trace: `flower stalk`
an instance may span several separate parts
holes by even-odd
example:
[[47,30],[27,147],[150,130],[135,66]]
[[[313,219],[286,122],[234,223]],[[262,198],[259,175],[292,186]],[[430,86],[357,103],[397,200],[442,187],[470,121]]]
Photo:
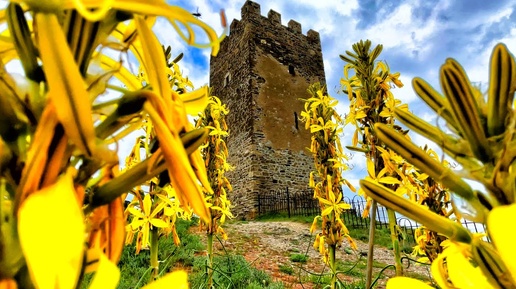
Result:
[[305,129],[309,129],[312,134],[310,151],[313,155],[315,170],[310,175],[309,186],[314,189],[314,196],[319,202],[321,214],[315,217],[310,232],[316,231],[318,219],[322,221],[321,232],[316,235],[314,246],[321,254],[324,262],[330,267],[332,274],[331,288],[336,288],[337,284],[335,252],[346,237],[352,248],[357,249],[340,215],[351,206],[343,201],[343,185],[347,186],[354,192],[354,188],[342,175],[343,171],[348,169],[345,163],[347,157],[343,154],[339,135],[342,131],[342,120],[335,110],[337,101],[325,93],[325,89],[318,82],[308,87],[309,99],[302,99],[305,103],[304,108],[300,115],[305,124]]
[[209,223],[203,222],[201,227],[205,226],[207,237],[208,263],[207,266],[208,280],[207,284],[209,289],[213,287],[213,274],[214,270],[213,257],[213,240],[215,235],[221,235],[224,240],[228,238],[222,227],[225,222],[226,218],[234,218],[230,210],[231,204],[226,194],[232,190],[231,184],[224,174],[232,169],[231,165],[227,162],[228,152],[226,144],[226,139],[228,135],[228,128],[225,119],[229,111],[217,96],[210,96],[208,104],[203,112],[199,113],[199,117],[196,123],[196,127],[200,130],[204,129],[209,132],[209,136],[201,147],[201,152],[203,157],[209,183],[212,191],[205,191],[204,195],[210,207],[211,219]]
[[159,250],[158,245],[159,236],[157,227],[153,227],[150,232],[150,243],[149,247],[150,251],[150,263],[151,271],[149,283],[157,280],[158,279],[159,271],[159,265],[158,254]]
[[[400,101],[395,98],[390,90],[392,85],[402,87],[403,85],[399,79],[399,73],[392,74],[384,63],[376,60],[384,47],[380,44],[371,49],[371,41],[365,40],[352,45],[353,52],[346,51],[346,55],[341,55],[341,59],[348,63],[344,67],[344,77],[341,81],[343,92],[348,95],[350,102],[350,112],[346,118],[346,124],[351,124],[356,128],[352,140],[352,149],[364,151],[367,159],[369,178],[379,181],[389,182],[391,187],[395,187],[398,183],[394,181],[396,174],[385,169],[387,165],[381,151],[386,146],[377,138],[374,125],[382,122],[394,127],[393,111],[397,106],[406,109],[406,105],[402,105]],[[367,203],[364,216],[368,213],[368,208],[373,207],[373,211],[370,212],[370,232],[368,256],[368,264],[366,280],[366,287],[370,288],[372,280],[372,266],[374,247],[374,235],[376,212],[376,204],[366,193]],[[395,212],[388,212],[388,218],[397,275],[402,275],[402,268]],[[348,70],[354,70],[355,76],[348,77]],[[364,195],[361,188],[358,195]],[[362,141],[358,141],[360,134]]]

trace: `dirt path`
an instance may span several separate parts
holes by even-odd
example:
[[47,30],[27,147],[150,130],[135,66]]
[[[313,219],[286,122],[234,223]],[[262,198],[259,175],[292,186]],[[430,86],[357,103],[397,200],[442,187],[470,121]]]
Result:
[[[229,239],[220,243],[215,244],[215,249],[222,251],[223,247],[230,253],[242,255],[256,268],[267,272],[276,281],[282,281],[287,288],[316,288],[313,284],[314,277],[310,278],[309,272],[318,274],[329,271],[324,265],[318,252],[312,246],[314,238],[309,232],[309,225],[295,222],[282,221],[278,222],[248,221],[250,222],[237,222],[225,225],[225,230]],[[349,270],[358,260],[358,265],[347,274],[340,275],[341,280],[348,282],[355,282],[366,278],[364,266],[367,252],[367,244],[356,239],[358,251],[349,253],[349,246],[346,242],[337,252],[337,259],[343,264],[341,271]],[[393,256],[392,251],[379,246],[375,246],[374,256],[375,264],[374,272],[378,272],[388,264],[393,264]],[[428,276],[428,267],[411,265],[405,272],[411,274],[416,274],[421,277]],[[307,254],[308,258],[306,263],[297,263],[290,260],[292,254]],[[394,269],[387,269],[383,278],[379,280],[379,285],[375,288],[382,288],[388,277],[394,275]],[[293,269],[290,275],[286,272],[289,266]]]

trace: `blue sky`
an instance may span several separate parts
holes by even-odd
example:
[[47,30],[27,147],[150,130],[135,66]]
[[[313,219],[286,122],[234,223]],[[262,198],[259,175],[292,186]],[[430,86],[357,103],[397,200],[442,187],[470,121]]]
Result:
[[[516,52],[516,1],[500,0],[493,1],[473,0],[395,0],[320,0],[316,1],[308,0],[289,1],[285,0],[255,0],[261,7],[261,14],[265,16],[270,9],[281,13],[284,26],[291,18],[302,24],[303,33],[310,29],[318,31],[321,37],[326,76],[329,93],[340,101],[338,112],[343,115],[347,112],[347,96],[337,93],[344,63],[338,56],[351,48],[352,44],[362,39],[370,39],[374,45],[383,43],[384,49],[379,58],[387,62],[392,72],[400,72],[405,87],[393,90],[394,95],[409,105],[410,109],[428,121],[435,123],[435,117],[414,94],[410,83],[412,78],[416,76],[422,77],[438,89],[438,70],[447,57],[452,57],[458,60],[467,71],[471,81],[481,83],[483,89],[487,89],[489,57],[495,44],[501,42],[505,43],[511,51]],[[159,21],[154,29],[165,44],[173,45],[173,54],[186,53],[180,66],[197,87],[208,83],[209,63],[209,50],[201,50],[189,47],[177,37],[169,24],[164,21]],[[234,19],[240,19],[240,9],[245,0],[194,0],[192,1],[169,1],[169,3],[181,6],[192,12],[198,11],[202,14],[201,19],[209,24],[218,32],[222,32],[219,13],[220,9],[224,9],[229,23]],[[365,174],[364,159],[356,154],[351,161],[355,167],[348,173],[344,176],[355,184]],[[351,127],[347,127],[342,142],[349,144],[348,138],[352,135]],[[413,140],[420,145],[427,143],[423,138],[413,135]]]

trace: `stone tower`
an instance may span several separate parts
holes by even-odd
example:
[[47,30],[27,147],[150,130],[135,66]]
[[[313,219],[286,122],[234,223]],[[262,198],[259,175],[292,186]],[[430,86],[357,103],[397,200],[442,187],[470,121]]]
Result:
[[325,78],[319,33],[310,29],[306,35],[302,34],[301,24],[293,20],[288,21],[288,26],[281,25],[281,16],[277,11],[269,10],[267,17],[261,16],[260,4],[247,0],[241,9],[241,20],[233,20],[230,26],[230,35],[223,40],[219,55],[210,59],[210,83],[212,94],[220,97],[230,110],[227,120],[230,132],[228,140],[229,161],[236,169],[227,175],[234,189],[230,197],[235,206],[234,210],[238,218],[254,218],[257,213],[257,195],[288,188],[291,194],[308,190],[309,173],[313,168],[313,160],[308,150],[311,136],[298,117],[305,104],[298,98],[308,98],[307,89],[310,83],[319,82],[325,85]]

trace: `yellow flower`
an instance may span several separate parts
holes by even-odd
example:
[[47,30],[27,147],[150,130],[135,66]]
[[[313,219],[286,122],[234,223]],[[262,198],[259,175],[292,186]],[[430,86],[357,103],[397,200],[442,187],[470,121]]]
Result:
[[167,227],[167,223],[160,219],[155,216],[162,211],[165,206],[165,202],[159,202],[152,210],[152,203],[150,194],[145,194],[143,201],[143,208],[137,209],[133,207],[129,207],[128,210],[134,217],[130,225],[132,230],[137,230],[141,233],[141,237],[140,244],[141,248],[147,248],[149,241],[149,232],[152,226],[160,228],[164,228]]
[[57,107],[56,114],[71,141],[82,151],[87,155],[91,156],[96,153],[95,136],[90,101],[84,81],[81,76],[79,69],[69,48],[67,42],[66,37],[59,23],[57,16],[53,14],[36,13],[36,20],[38,24],[38,43],[45,73],[47,76],[49,91],[49,97],[52,103]]
[[160,151],[166,161],[171,182],[181,203],[186,206],[190,205],[205,222],[210,223],[210,213],[204,201],[198,180],[202,183],[206,190],[211,190],[204,177],[195,174],[192,166],[197,165],[190,160],[199,160],[195,157],[189,158],[182,143],[179,132],[184,129],[188,130],[191,126],[188,122],[185,109],[178,94],[172,91],[164,70],[166,63],[161,46],[143,18],[137,16],[136,23],[142,39],[142,46],[144,54],[144,66],[155,91],[144,91],[147,98],[143,108],[149,115],[153,123],[157,138],[160,142]]
[[404,86],[402,82],[399,80],[400,74],[401,73],[397,72],[393,74],[391,74],[389,75],[389,79],[399,88],[403,87]]
[[342,211],[350,208],[351,206],[349,204],[342,202],[342,194],[339,190],[336,195],[333,191],[331,181],[331,177],[329,174],[327,178],[328,180],[328,187],[327,191],[328,195],[328,199],[318,197],[320,203],[325,204],[326,206],[323,210],[321,214],[321,216],[326,216],[333,212],[336,216],[340,215]]
[[[12,2],[26,3],[35,10],[42,11],[46,13],[57,13],[60,11],[68,9],[76,9],[86,19],[93,22],[103,19],[109,10],[114,9],[142,15],[155,16],[162,16],[166,18],[182,39],[191,45],[201,48],[212,48],[212,55],[217,55],[220,43],[226,35],[225,31],[219,36],[216,35],[212,28],[192,15],[190,12],[178,6],[169,5],[163,1],[124,0],[103,0],[105,1],[93,0],[88,1],[80,0],[54,0],[50,1],[28,0],[23,1],[18,0]],[[194,31],[196,27],[200,28],[205,32],[210,42],[205,44],[195,42],[195,33]],[[221,12],[221,18],[222,26],[227,29],[226,21],[224,12]]]

